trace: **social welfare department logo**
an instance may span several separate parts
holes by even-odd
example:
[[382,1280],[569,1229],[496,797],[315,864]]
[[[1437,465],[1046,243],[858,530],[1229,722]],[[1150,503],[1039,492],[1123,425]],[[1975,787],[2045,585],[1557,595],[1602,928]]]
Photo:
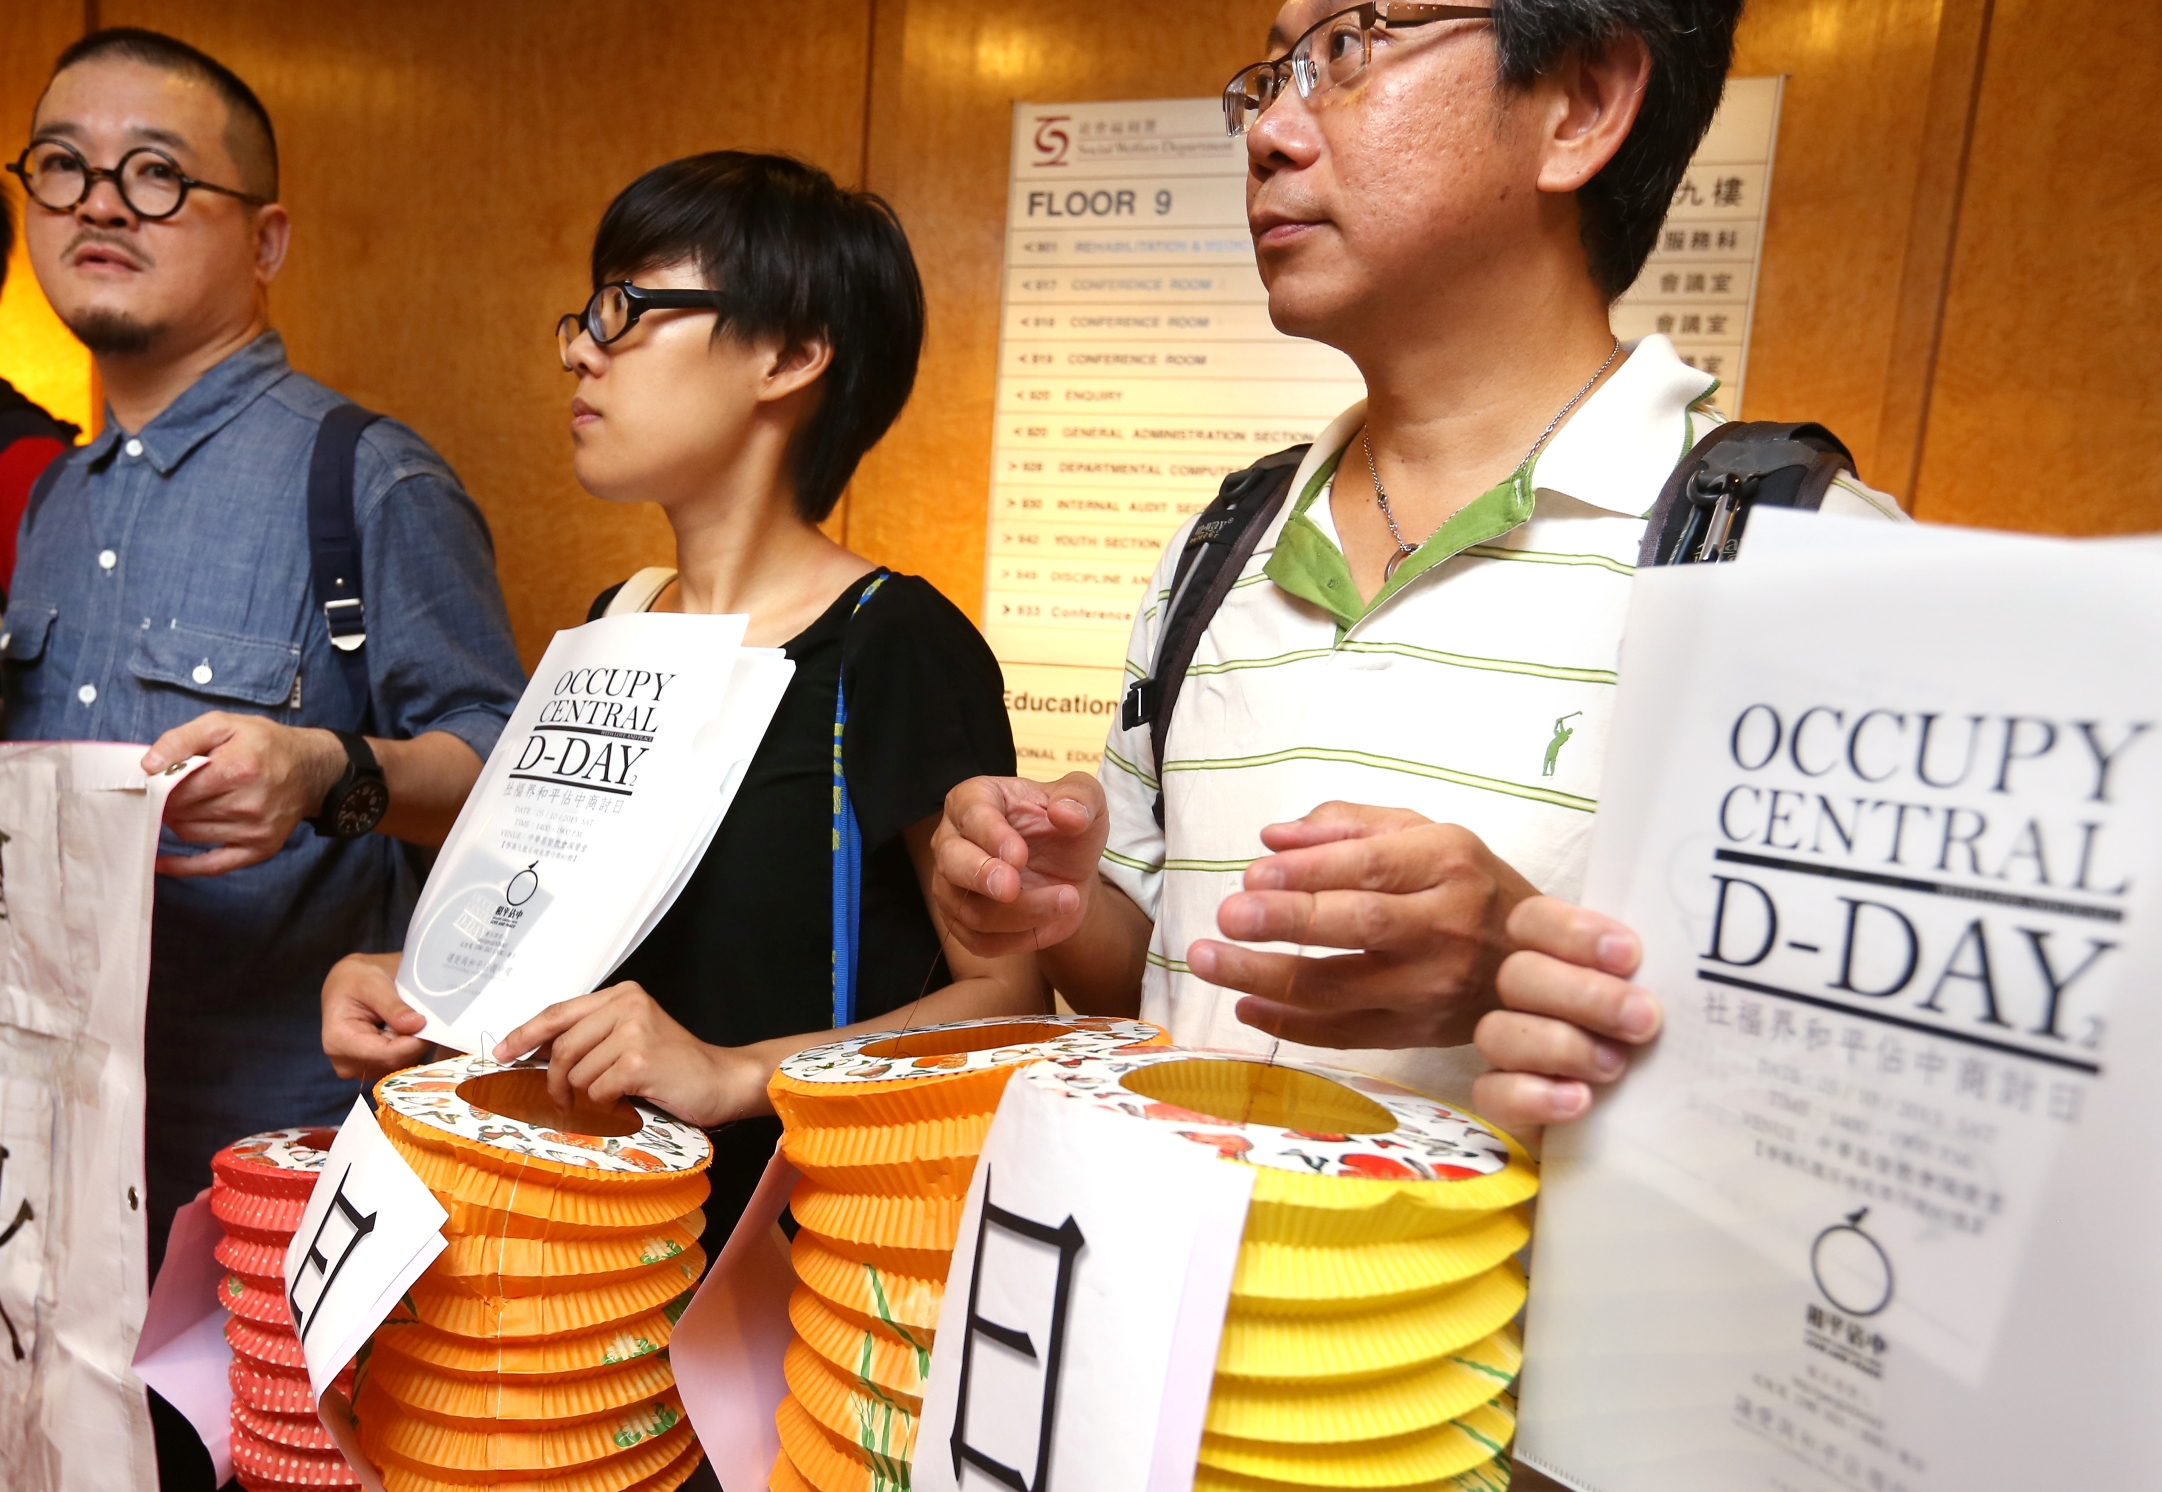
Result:
[[1038,167],[1062,167],[1068,164],[1067,156],[1071,146],[1071,134],[1060,126],[1071,122],[1071,116],[1037,116],[1033,144],[1038,158],[1031,163]]

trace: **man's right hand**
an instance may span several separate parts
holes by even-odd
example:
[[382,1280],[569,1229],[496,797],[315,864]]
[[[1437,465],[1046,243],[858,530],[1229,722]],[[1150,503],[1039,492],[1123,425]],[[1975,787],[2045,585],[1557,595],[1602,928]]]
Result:
[[349,954],[332,967],[322,991],[322,1045],[340,1079],[373,1079],[425,1061],[431,1045],[418,1037],[426,1018],[403,1001],[394,984],[400,954]]
[[931,843],[937,872],[932,887],[940,911],[958,941],[978,956],[997,957],[1043,949],[1068,939],[1080,928],[1099,889],[1098,866],[1110,829],[1103,791],[1093,775],[1072,773],[1050,785],[1020,778],[978,777],[952,788]]

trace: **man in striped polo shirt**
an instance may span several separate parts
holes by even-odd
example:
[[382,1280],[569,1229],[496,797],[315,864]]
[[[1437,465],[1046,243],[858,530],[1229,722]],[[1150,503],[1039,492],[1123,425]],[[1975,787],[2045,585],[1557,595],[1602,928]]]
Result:
[[[1099,778],[977,779],[953,790],[937,839],[942,913],[984,954],[1033,948],[1076,1008],[1141,1013],[1187,1044],[1309,1055],[1396,1078],[1520,1127],[1575,1117],[1659,1024],[1653,997],[1628,983],[1638,952],[1629,929],[1571,904],[1583,880],[1633,566],[1650,509],[1677,461],[1712,424],[1715,380],[1683,363],[1661,336],[1622,346],[1607,309],[1640,271],[1673,190],[1720,97],[1741,0],[1492,0],[1492,7],[1294,0],[1279,13],[1267,61],[1242,72],[1227,92],[1227,120],[1249,143],[1248,214],[1276,325],[1345,350],[1370,390],[1305,453],[1287,497],[1197,645],[1165,737],[1160,781],[1147,727],[1112,729]],[[1183,535],[1167,549],[1128,647],[1128,672],[1148,676]],[[1842,480],[1824,510],[1897,518],[1892,501]]]

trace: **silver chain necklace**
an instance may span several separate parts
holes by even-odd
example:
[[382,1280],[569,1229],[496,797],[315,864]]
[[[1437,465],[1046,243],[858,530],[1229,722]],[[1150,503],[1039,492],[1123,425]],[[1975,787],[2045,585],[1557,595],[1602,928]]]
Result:
[[[1392,578],[1399,565],[1420,547],[1406,539],[1395,517],[1377,468],[1366,432],[1362,429],[1361,439],[1378,507],[1397,546],[1397,553],[1388,561],[1384,571],[1385,583]],[[1531,445],[1515,469],[1519,470],[1537,454],[1567,416],[1607,371],[1622,349],[1617,336],[1607,358],[1593,375],[1564,404]]]

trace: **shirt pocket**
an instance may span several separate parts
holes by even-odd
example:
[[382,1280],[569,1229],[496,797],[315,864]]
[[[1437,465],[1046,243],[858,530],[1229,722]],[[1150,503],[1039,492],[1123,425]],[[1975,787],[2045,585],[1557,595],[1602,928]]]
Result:
[[148,740],[209,710],[234,710],[284,720],[295,710],[294,696],[302,649],[288,638],[254,636],[195,626],[173,620],[164,627],[145,627],[129,662],[130,672],[144,685],[141,739]]
[[57,616],[57,607],[30,599],[17,599],[10,603],[0,624],[0,655],[9,663],[27,664],[36,662],[43,654],[51,627]]

